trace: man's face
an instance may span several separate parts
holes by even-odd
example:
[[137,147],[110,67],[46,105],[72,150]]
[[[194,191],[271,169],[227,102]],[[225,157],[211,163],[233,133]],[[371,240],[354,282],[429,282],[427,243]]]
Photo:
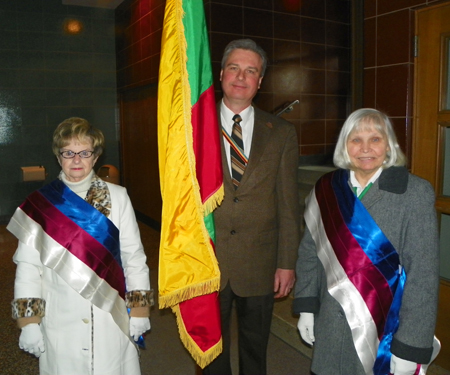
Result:
[[250,105],[260,86],[263,77],[261,76],[262,70],[262,58],[256,53],[250,50],[238,49],[234,49],[230,54],[220,74],[225,103],[235,105],[246,106]]

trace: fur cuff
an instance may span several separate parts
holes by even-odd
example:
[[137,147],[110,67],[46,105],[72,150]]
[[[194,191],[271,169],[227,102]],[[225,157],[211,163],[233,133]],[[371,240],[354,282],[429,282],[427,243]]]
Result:
[[153,290],[148,291],[142,290],[136,290],[125,293],[125,297],[126,307],[129,308],[141,307],[152,306],[154,305]]
[[27,317],[45,317],[45,304],[46,304],[45,300],[38,298],[18,298],[20,299],[15,299],[11,302],[12,310],[12,318],[15,319]]

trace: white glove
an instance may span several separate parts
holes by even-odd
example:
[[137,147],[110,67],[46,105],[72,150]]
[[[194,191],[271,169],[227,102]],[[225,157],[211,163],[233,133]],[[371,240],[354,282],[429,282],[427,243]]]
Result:
[[144,333],[149,330],[150,330],[151,327],[149,318],[145,317],[130,317],[130,336],[133,337],[134,341],[138,341],[139,337]]
[[21,329],[21,334],[19,340],[19,347],[25,351],[29,353],[34,355],[39,358],[41,353],[45,352],[45,347],[44,340],[39,324],[35,323],[30,324],[26,325]]
[[314,333],[314,314],[312,313],[301,313],[300,316],[297,327],[303,340],[310,345],[314,345],[313,344],[315,340]]
[[417,363],[402,359],[392,354],[391,358],[390,367],[390,373],[394,375],[414,375],[415,372],[417,368]]

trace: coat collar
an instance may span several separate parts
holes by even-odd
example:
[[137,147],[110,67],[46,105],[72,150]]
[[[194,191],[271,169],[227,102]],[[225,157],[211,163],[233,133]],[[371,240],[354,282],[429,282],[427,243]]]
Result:
[[407,188],[409,174],[407,169],[404,167],[391,167],[384,170],[380,176],[379,181],[379,189],[396,194],[403,194],[406,192]]
[[363,198],[364,205],[368,208],[377,202],[382,199],[383,191],[395,194],[404,194],[407,189],[409,174],[407,169],[403,167],[391,167],[384,170],[373,186]]
[[249,161],[241,182],[242,186],[248,180],[253,172],[257,167],[262,156],[271,138],[273,124],[269,122],[264,113],[264,112],[255,107],[254,131],[253,133],[251,153],[249,157]]

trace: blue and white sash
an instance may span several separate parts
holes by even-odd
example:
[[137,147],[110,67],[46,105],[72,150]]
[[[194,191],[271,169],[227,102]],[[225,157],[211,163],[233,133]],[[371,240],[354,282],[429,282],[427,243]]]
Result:
[[308,198],[305,219],[317,247],[318,255],[326,271],[328,291],[339,303],[344,311],[351,330],[355,347],[366,374],[387,375],[389,371],[391,353],[390,348],[393,336],[398,328],[399,322],[399,313],[406,275],[400,263],[398,254],[390,242],[380,229],[364,206],[353,193],[348,184],[348,171],[338,170],[322,177],[318,182]]

